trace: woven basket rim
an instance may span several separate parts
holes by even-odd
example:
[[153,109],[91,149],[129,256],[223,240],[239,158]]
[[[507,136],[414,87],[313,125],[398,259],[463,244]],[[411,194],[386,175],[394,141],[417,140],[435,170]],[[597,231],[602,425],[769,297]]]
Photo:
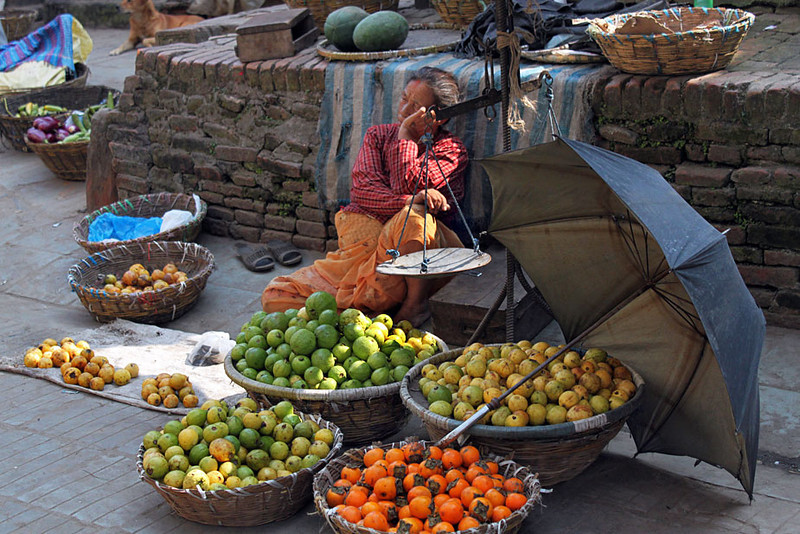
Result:
[[61,142],[55,143],[34,143],[26,138],[25,141],[26,145],[31,148],[33,152],[56,153],[63,151],[67,151],[76,147],[88,147],[90,140],[85,140],[66,143]]
[[[287,388],[264,383],[245,377],[236,370],[229,351],[224,360],[224,371],[232,381],[246,390],[274,397],[280,397],[290,400],[317,401],[326,402],[343,402],[396,395],[400,390],[402,382],[395,382],[381,386],[374,386],[350,389],[323,390]],[[446,343],[437,336],[431,333],[440,346],[447,348]],[[424,364],[431,359],[420,362]],[[441,354],[437,352],[433,357]]]
[[[160,192],[143,195],[120,200],[111,204],[102,207],[86,215],[76,222],[73,227],[73,236],[78,244],[85,247],[86,244],[100,244],[88,240],[88,232],[89,226],[94,219],[105,212],[117,213],[119,209],[129,205],[136,201],[147,201],[159,206],[160,201],[183,197],[193,198],[193,196],[183,193]],[[199,224],[204,219],[207,212],[207,203],[200,197],[200,209],[192,220],[171,230],[130,240],[126,240],[115,242],[115,246],[126,245],[154,241],[167,241],[166,237],[182,229],[186,229],[194,224]],[[84,232],[84,223],[86,228]]]
[[[69,268],[68,275],[68,282],[72,291],[76,292],[80,291],[111,302],[116,302],[138,301],[141,296],[142,292],[126,294],[107,293],[103,289],[88,285],[82,284],[82,266],[93,267],[107,260],[106,255],[118,254],[122,257],[127,254],[133,259],[142,259],[129,249],[132,245],[118,245],[92,254]],[[176,291],[178,286],[195,284],[209,277],[215,268],[214,257],[210,250],[196,243],[190,243],[179,241],[154,241],[143,243],[135,243],[133,246],[153,246],[164,249],[175,247],[185,249],[184,254],[190,250],[195,253],[195,257],[203,257],[208,261],[200,271],[194,274],[181,284],[174,284],[162,289],[155,289],[151,291],[156,295],[163,295]]]
[[[688,6],[662,10],[649,10],[615,15],[590,21],[586,31],[593,38],[598,37],[615,41],[621,40],[628,41],[646,41],[652,43],[654,39],[669,42],[679,41],[685,38],[707,37],[716,34],[723,34],[735,29],[749,28],[755,20],[755,15],[742,9],[732,8],[696,8]],[[711,11],[719,12],[723,16],[727,13],[738,14],[741,18],[734,24],[694,30],[679,31],[671,34],[627,34],[621,37],[614,33],[606,32],[595,23],[599,20],[615,23],[627,20],[633,16],[643,13],[662,15],[666,17],[675,17],[676,13],[681,16],[685,13],[692,13],[696,10],[701,10],[707,13]]]
[[[579,421],[551,425],[516,427],[499,427],[491,425],[475,424],[466,431],[471,435],[496,439],[529,440],[544,440],[564,438],[577,438],[583,435],[590,435],[629,417],[640,405],[644,397],[645,383],[640,375],[628,365],[623,364],[632,373],[637,389],[634,397],[619,408]],[[464,348],[437,355],[411,368],[401,381],[400,396],[405,406],[414,414],[421,418],[425,424],[430,424],[440,429],[453,430],[463,422],[435,414],[417,402],[412,396],[409,389],[411,380],[419,377],[422,367],[427,363],[437,364],[457,358]],[[500,346],[503,344],[488,344],[485,346]]]
[[303,420],[310,419],[314,421],[322,428],[330,429],[334,434],[334,441],[327,456],[311,467],[304,468],[288,476],[262,482],[243,488],[209,491],[205,491],[199,488],[191,489],[174,488],[147,476],[143,467],[144,444],[140,444],[138,451],[136,464],[139,477],[159,491],[168,494],[176,499],[192,499],[209,502],[209,507],[219,514],[219,510],[214,510],[213,506],[227,501],[256,496],[260,494],[275,490],[280,491],[292,487],[299,481],[308,481],[309,486],[313,485],[314,475],[322,471],[329,463],[337,458],[343,445],[343,434],[337,425],[315,414],[307,414],[296,409],[295,411]]
[[[419,442],[428,447],[436,443],[428,440],[418,440],[411,437],[398,442],[386,443],[377,443],[367,446],[357,447],[343,451],[341,455],[331,461],[315,476],[313,484],[313,492],[315,507],[331,528],[340,532],[356,532],[366,534],[386,534],[377,530],[356,525],[345,520],[335,513],[335,509],[328,506],[322,491],[327,489],[324,485],[335,469],[341,472],[341,468],[358,464],[363,464],[363,456],[366,451],[376,446],[384,448],[399,448],[406,444],[413,442]],[[489,523],[460,532],[479,534],[485,534],[505,531],[504,526],[509,523],[522,523],[533,509],[535,505],[541,502],[541,485],[537,475],[528,467],[513,460],[502,457],[487,450],[481,450],[481,458],[498,462],[501,472],[511,473],[516,477],[521,479],[525,487],[527,501],[519,510],[514,511],[510,517],[498,523]]]

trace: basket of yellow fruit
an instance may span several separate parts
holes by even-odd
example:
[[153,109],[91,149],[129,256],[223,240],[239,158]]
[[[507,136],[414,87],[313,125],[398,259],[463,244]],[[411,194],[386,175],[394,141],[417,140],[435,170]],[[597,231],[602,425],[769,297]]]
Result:
[[359,310],[351,308],[338,313],[335,299],[331,294],[321,291],[308,296],[304,308],[270,313],[256,312],[236,336],[236,344],[226,358],[224,364],[226,374],[263,406],[267,407],[285,399],[290,400],[298,409],[308,413],[316,413],[336,424],[343,432],[345,441],[351,443],[368,443],[392,435],[402,427],[409,415],[399,396],[400,382],[412,366],[447,348],[443,341],[432,334],[415,329],[407,320],[395,325],[391,317],[383,313],[371,319]]
[[233,527],[249,527],[287,519],[295,514],[313,499],[312,483],[315,477],[341,450],[342,433],[336,426],[314,414],[308,415],[294,411],[290,402],[283,402],[268,410],[260,410],[252,399],[244,398],[231,407],[221,400],[209,400],[199,408],[191,409],[184,419],[167,422],[161,430],[152,430],[144,435],[137,457],[137,468],[140,478],[155,489],[180,517],[197,523]]
[[[642,402],[645,382],[636,372],[599,348],[590,348],[582,353],[541,342],[520,341],[498,345],[473,344],[465,348],[441,354],[411,369],[401,384],[401,398],[410,411],[422,419],[432,439],[439,440],[467,420],[485,405],[500,397],[518,383],[522,383],[493,410],[467,430],[473,445],[485,447],[500,455],[508,455],[537,472],[543,485],[548,486],[573,478],[596,460],[605,445],[619,432],[629,416]],[[525,377],[559,352],[563,352],[545,366],[535,377],[523,382]]]
[[180,317],[195,305],[214,267],[214,258],[209,250],[197,244],[181,242],[142,242],[126,245],[121,245],[93,254],[70,268],[67,282],[86,308],[99,322],[108,322],[118,318],[149,324],[160,324]]

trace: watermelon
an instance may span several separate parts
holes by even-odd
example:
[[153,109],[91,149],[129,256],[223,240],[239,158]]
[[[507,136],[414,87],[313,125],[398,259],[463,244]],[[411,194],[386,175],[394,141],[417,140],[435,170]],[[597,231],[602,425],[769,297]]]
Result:
[[368,16],[358,23],[353,33],[353,42],[359,50],[367,52],[392,50],[399,49],[407,38],[409,27],[407,20],[401,15],[393,11],[379,11]]
[[358,50],[353,41],[353,33],[356,26],[369,15],[366,11],[359,7],[355,6],[346,6],[336,10],[329,14],[324,23],[324,35],[335,47],[344,52],[350,52]]

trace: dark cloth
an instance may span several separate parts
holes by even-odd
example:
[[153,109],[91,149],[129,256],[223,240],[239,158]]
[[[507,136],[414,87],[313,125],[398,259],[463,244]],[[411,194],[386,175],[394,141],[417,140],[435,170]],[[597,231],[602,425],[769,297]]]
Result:
[[[524,49],[535,50],[566,44],[573,49],[601,52],[585,32],[587,24],[573,24],[573,18],[600,18],[619,13],[638,11],[650,9],[664,9],[669,6],[665,0],[646,0],[628,7],[614,0],[582,0],[560,3],[553,0],[513,0],[513,9],[511,13],[514,28]],[[456,45],[455,54],[460,57],[485,57],[488,51],[497,56],[496,46],[497,32],[494,2],[474,18],[461,41]]]

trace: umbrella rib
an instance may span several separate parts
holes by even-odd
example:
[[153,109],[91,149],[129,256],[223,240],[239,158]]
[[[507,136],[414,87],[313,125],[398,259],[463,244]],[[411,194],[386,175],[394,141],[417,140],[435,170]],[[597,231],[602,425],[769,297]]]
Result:
[[[636,259],[640,269],[640,273],[643,280],[647,280],[647,275],[649,271],[647,271],[642,259],[640,251],[635,239],[633,237],[633,229],[632,218],[629,210],[626,219],[628,222],[629,233],[626,233],[617,216],[612,215],[611,218],[622,236],[623,240],[629,251]],[[645,240],[648,234],[644,230]],[[647,263],[649,264],[649,259]]]
[[654,291],[659,295],[668,306],[674,310],[679,317],[699,335],[705,335],[698,329],[696,325],[700,320],[699,316],[692,313],[686,308],[681,306],[678,302],[688,302],[688,301],[672,293],[667,292],[660,288],[654,287]]

